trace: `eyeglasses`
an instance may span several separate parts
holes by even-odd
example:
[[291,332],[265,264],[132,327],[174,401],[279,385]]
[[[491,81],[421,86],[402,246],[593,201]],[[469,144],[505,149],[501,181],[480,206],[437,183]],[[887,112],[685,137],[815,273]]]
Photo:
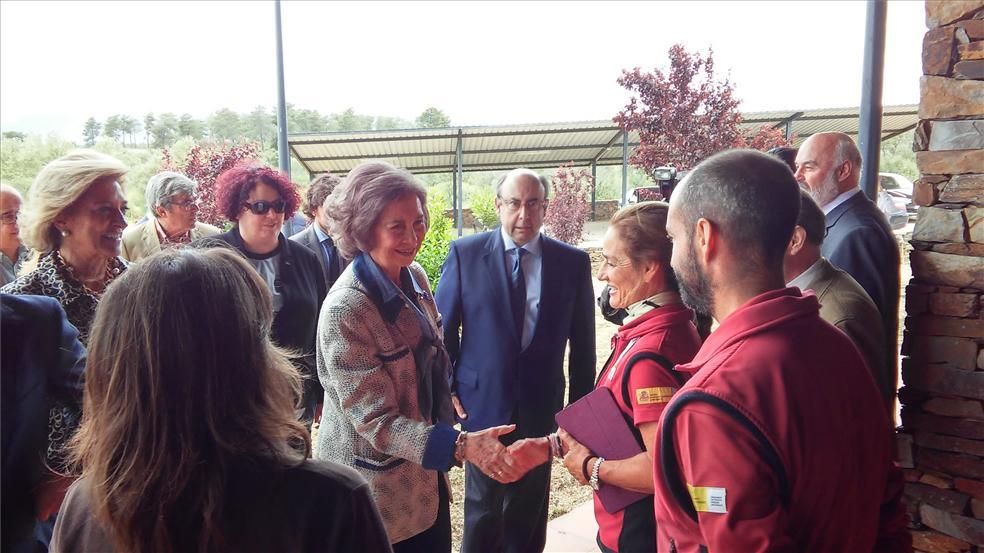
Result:
[[251,203],[247,202],[243,202],[243,206],[250,210],[253,213],[257,215],[264,215],[268,213],[270,209],[273,209],[276,213],[281,214],[285,212],[286,204],[284,200],[280,199],[272,202],[262,200]]
[[171,200],[170,205],[178,207],[185,210],[190,210],[198,207],[199,203],[199,198],[194,197],[182,202],[172,201]]
[[528,211],[534,211],[547,204],[547,200],[535,199],[529,200],[524,203],[520,200],[516,199],[503,199],[500,195],[499,199],[509,212],[518,212],[524,205]]
[[19,212],[8,212],[6,213],[0,214],[0,221],[4,224],[16,224],[19,219]]

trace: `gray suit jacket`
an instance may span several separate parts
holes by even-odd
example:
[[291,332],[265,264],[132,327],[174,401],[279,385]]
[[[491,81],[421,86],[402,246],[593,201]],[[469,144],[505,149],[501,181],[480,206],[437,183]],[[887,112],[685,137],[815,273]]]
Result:
[[[153,218],[148,218],[148,221],[127,227],[124,231],[122,237],[122,251],[121,256],[128,261],[134,262],[161,251],[161,246]],[[197,222],[191,230],[191,241],[215,235],[221,232],[217,227],[205,223]]]
[[876,307],[864,289],[846,272],[836,268],[825,259],[821,257],[817,270],[810,274],[810,278],[801,287],[813,291],[821,304],[820,317],[832,324],[848,335],[860,351],[872,373],[880,393],[888,406],[894,402],[895,390],[895,373],[889,373],[889,367],[886,361],[885,338],[879,313]]

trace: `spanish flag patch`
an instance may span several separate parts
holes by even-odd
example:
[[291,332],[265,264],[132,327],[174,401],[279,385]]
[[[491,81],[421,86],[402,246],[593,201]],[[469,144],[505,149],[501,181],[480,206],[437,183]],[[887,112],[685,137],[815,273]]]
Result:
[[636,396],[637,404],[641,405],[654,404],[659,404],[668,403],[674,393],[678,389],[671,387],[650,387],[646,388],[641,388],[636,391]]

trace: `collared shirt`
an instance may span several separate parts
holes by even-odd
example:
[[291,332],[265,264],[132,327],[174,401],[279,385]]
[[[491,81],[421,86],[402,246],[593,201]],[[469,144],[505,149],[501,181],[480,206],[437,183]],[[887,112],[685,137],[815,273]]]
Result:
[[862,191],[859,187],[855,187],[852,189],[841,193],[830,202],[822,207],[825,216],[828,214],[838,206]]
[[[537,234],[535,238],[521,247],[528,253],[521,259],[526,291],[526,315],[523,327],[522,346],[523,350],[531,343],[539,313],[542,288],[542,248],[541,235]],[[517,247],[515,243],[500,225],[500,231],[504,244],[505,253],[504,260],[505,269],[507,275],[511,274]]]
[[16,252],[14,260],[9,259],[4,253],[0,252],[0,287],[16,279],[20,268],[30,255],[30,250],[25,246],[21,245]]
[[823,264],[823,258],[821,257],[808,268],[801,273],[787,284],[787,287],[796,287],[805,292],[804,286],[815,281],[817,274],[821,271]]
[[680,296],[677,292],[669,291],[664,291],[647,298],[634,303],[626,308],[627,314],[621,325],[625,325],[634,319],[651,310],[659,306],[682,303]]
[[342,265],[339,258],[339,253],[332,238],[324,232],[320,225],[316,221],[311,223],[324,255],[325,264],[330,283],[333,283],[341,273]]
[[176,236],[169,236],[160,223],[158,219],[154,218],[154,223],[158,238],[162,249],[173,247],[179,245],[191,243],[191,230]]

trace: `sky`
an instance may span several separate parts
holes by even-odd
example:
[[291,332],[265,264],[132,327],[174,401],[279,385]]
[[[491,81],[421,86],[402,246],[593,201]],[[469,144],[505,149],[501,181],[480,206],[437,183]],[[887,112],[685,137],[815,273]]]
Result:
[[[745,111],[859,106],[861,96],[866,6],[862,1],[598,2],[325,2],[285,0],[282,4],[286,99],[295,106],[332,114],[350,107],[363,114],[394,116],[412,120],[428,106],[439,107],[458,125],[487,125],[610,119],[628,99],[616,80],[623,69],[666,67],[668,47],[679,42],[691,50],[713,49],[717,75],[730,78]],[[142,120],[145,113],[189,113],[200,119],[223,107],[246,113],[258,105],[276,106],[275,6],[271,0],[232,1],[28,2],[1,0],[0,5],[0,130],[58,134],[79,142],[84,121],[123,112]],[[923,1],[897,0],[888,3],[883,105],[918,103],[922,40],[926,29]]]

